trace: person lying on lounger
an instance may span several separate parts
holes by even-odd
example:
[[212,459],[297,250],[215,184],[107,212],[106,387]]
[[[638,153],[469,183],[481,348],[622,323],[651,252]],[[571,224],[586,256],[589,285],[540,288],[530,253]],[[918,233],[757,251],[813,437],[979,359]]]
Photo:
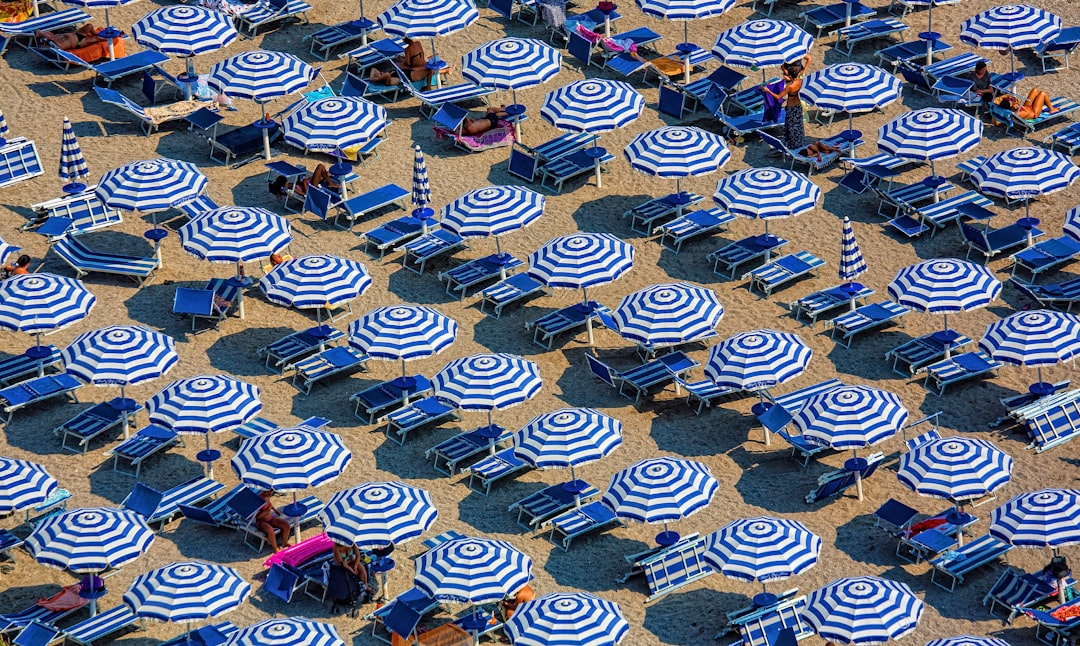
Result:
[[616,53],[627,53],[635,59],[642,62],[647,62],[638,53],[638,44],[631,39],[617,39],[606,37],[599,33],[591,31],[579,23],[576,28],[577,33],[593,44],[599,44],[607,50]]
[[270,499],[273,494],[273,490],[266,490],[260,493],[265,504],[256,512],[255,523],[257,528],[264,533],[273,552],[277,553],[280,549],[275,530],[281,530],[281,545],[288,545],[291,529],[289,522],[280,516]]
[[311,176],[302,180],[298,181],[294,187],[295,192],[300,195],[305,195],[309,186],[313,185],[336,191],[340,189],[340,184],[331,181],[330,175],[325,165],[320,163],[316,167]]
[[107,41],[98,35],[98,30],[93,24],[86,24],[79,28],[73,32],[57,34],[51,31],[47,31],[38,30],[34,32],[35,37],[39,39],[51,42],[61,49],[67,51],[78,49],[91,44]]
[[997,103],[1022,119],[1033,119],[1038,117],[1045,107],[1051,115],[1059,110],[1054,107],[1047,93],[1034,86],[1022,105],[1017,97],[1009,95],[1003,95],[997,99]]
[[484,133],[497,127],[500,118],[508,116],[505,110],[505,106],[487,107],[484,117],[476,119],[465,118],[462,125],[462,133],[468,135],[479,135]]
[[[402,40],[406,45],[403,54],[395,59],[395,62],[400,69],[408,74],[412,82],[425,81],[421,89],[429,89],[432,85],[432,70],[427,68],[427,58],[421,43],[406,37]],[[380,69],[377,65],[369,69],[369,82],[384,85],[397,85],[401,82],[393,69]]]

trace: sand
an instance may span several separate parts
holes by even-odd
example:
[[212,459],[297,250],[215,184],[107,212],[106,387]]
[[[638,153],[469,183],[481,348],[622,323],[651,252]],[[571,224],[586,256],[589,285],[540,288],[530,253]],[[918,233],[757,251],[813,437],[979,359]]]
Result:
[[[1002,636],[1015,644],[1034,643],[1033,624],[1023,619],[1006,629],[979,604],[1001,567],[980,570],[952,595],[930,584],[928,566],[907,564],[894,556],[895,540],[873,527],[872,512],[890,496],[929,514],[945,505],[907,491],[893,476],[900,437],[874,447],[888,454],[889,466],[867,482],[864,502],[848,496],[821,505],[802,502],[820,474],[839,467],[846,456],[832,453],[801,471],[779,439],[767,448],[750,412],[751,398],[721,404],[697,418],[670,389],[636,408],[588,375],[584,335],[561,341],[549,352],[533,344],[524,324],[580,297],[564,290],[509,311],[499,320],[481,314],[474,296],[459,302],[447,296],[431,271],[422,277],[402,268],[395,254],[381,262],[363,253],[355,234],[333,228],[309,215],[293,215],[292,255],[329,252],[364,261],[375,285],[352,305],[355,312],[403,302],[433,305],[461,323],[457,344],[442,355],[410,364],[410,369],[432,375],[449,359],[487,351],[518,353],[539,363],[545,384],[538,397],[495,415],[497,422],[513,430],[538,414],[566,406],[593,406],[625,422],[624,444],[613,455],[578,472],[602,489],[614,472],[648,456],[680,455],[707,463],[722,485],[710,508],[677,524],[677,531],[707,533],[736,518],[765,514],[800,520],[825,540],[819,564],[803,576],[768,586],[773,592],[797,586],[805,594],[842,575],[873,574],[906,582],[927,604],[921,623],[905,644],[965,633]],[[155,283],[139,291],[122,279],[93,275],[85,282],[99,300],[89,318],[46,339],[61,347],[83,332],[113,323],[141,323],[176,337],[180,363],[167,377],[127,390],[142,402],[174,378],[224,371],[261,387],[264,416],[285,426],[315,414],[329,418],[353,451],[353,462],[339,479],[315,492],[325,499],[336,490],[371,480],[398,479],[431,491],[441,513],[429,536],[447,530],[508,540],[533,558],[536,591],[587,590],[618,602],[632,625],[627,644],[705,644],[723,626],[724,613],[745,605],[759,587],[714,575],[646,606],[644,582],[616,583],[626,568],[622,555],[646,548],[658,528],[632,525],[580,541],[568,553],[520,530],[505,507],[568,473],[534,471],[496,487],[487,498],[434,471],[423,455],[425,447],[484,421],[480,413],[466,413],[462,423],[414,433],[402,448],[354,418],[348,395],[397,373],[398,364],[371,361],[367,372],[334,381],[307,398],[259,363],[254,350],[290,331],[312,325],[311,315],[269,304],[254,290],[246,302],[246,320],[230,319],[218,330],[192,336],[188,322],[170,314],[174,289],[232,274],[232,265],[211,265],[183,253],[174,234],[164,242],[164,267]],[[703,257],[724,242],[761,232],[761,222],[739,220],[724,235],[687,245],[679,256],[632,232],[620,213],[650,197],[673,191],[673,183],[632,171],[619,153],[634,135],[673,121],[657,116],[657,87],[638,84],[648,104],[638,121],[601,139],[617,158],[601,189],[575,180],[562,195],[548,195],[545,216],[528,229],[503,237],[503,248],[521,258],[551,237],[577,230],[612,232],[636,245],[636,267],[619,281],[592,293],[611,308],[625,295],[653,283],[682,279],[714,288],[728,311],[718,330],[721,337],[761,326],[796,332],[815,350],[807,373],[776,390],[777,394],[832,378],[898,392],[914,419],[941,411],[941,433],[992,439],[1017,460],[1013,480],[999,492],[999,502],[1035,488],[1074,486],[1075,444],[1037,455],[1024,447],[1025,437],[992,431],[987,425],[1002,413],[998,398],[1025,390],[1035,371],[1007,366],[991,379],[961,386],[941,398],[890,371],[882,356],[889,348],[940,327],[941,318],[912,312],[901,326],[859,338],[849,350],[831,341],[821,325],[807,328],[792,320],[785,303],[836,282],[841,217],[850,216],[870,269],[862,281],[882,294],[897,270],[918,260],[964,254],[956,228],[911,243],[889,232],[871,194],[855,196],[835,185],[843,171],[834,168],[813,177],[826,194],[821,209],[771,226],[773,231],[828,261],[818,275],[761,300],[740,281],[715,276]],[[17,230],[30,215],[28,205],[61,194],[55,174],[63,116],[70,117],[95,179],[111,167],[162,155],[196,162],[210,179],[210,195],[219,203],[283,210],[267,190],[261,161],[234,170],[212,164],[201,136],[169,123],[155,136],[144,137],[127,116],[97,100],[87,73],[60,73],[16,47],[4,57],[2,106],[13,134],[34,138],[48,173],[0,192],[5,215],[0,235],[40,260],[47,250],[43,237]],[[358,190],[410,182],[413,141],[424,147],[436,208],[472,188],[517,181],[506,173],[506,149],[469,156],[435,140],[414,99],[387,105],[392,122],[379,159],[362,168]],[[92,403],[117,396],[115,388],[87,386],[80,393],[81,404],[20,411],[0,436],[0,454],[40,461],[73,493],[73,506],[119,505],[135,480],[113,472],[100,443],[83,456],[63,452],[51,429]],[[252,580],[263,571],[262,560],[233,534],[174,521],[145,555],[111,578],[101,607],[115,606],[134,575],[179,559],[203,559],[231,565]],[[258,46],[309,56],[304,38],[318,27],[354,17],[355,4],[321,4],[311,14],[312,24],[289,26],[196,59],[199,72],[227,55]],[[314,601],[300,598],[288,606],[258,591],[250,602],[224,617],[241,626],[272,616],[301,615],[332,621],[351,644],[374,643],[360,620],[334,615]],[[1,575],[0,610],[14,610],[75,580],[70,574],[44,568],[20,552],[14,569]],[[438,42],[439,54],[452,61],[483,42],[506,34],[545,37],[542,27],[510,24],[483,8],[478,23]],[[204,441],[195,437],[145,467],[142,480],[157,488],[169,487],[202,473],[194,458]],[[149,221],[127,213],[123,224],[85,238],[95,248],[149,255],[151,248],[142,235]],[[558,134],[537,115],[544,93],[584,75],[568,57],[561,76],[546,86],[518,93],[530,111],[525,140],[533,145]],[[718,174],[686,180],[683,187],[709,197],[719,177],[742,168],[776,163],[759,141],[733,147],[733,160]],[[978,340],[986,325],[1023,305],[1008,286],[1002,299],[985,309],[950,317],[952,327]],[[1078,201],[1075,188],[1034,201],[1030,210],[1050,235],[1058,235],[1065,211]],[[1022,52],[1019,61],[1030,80],[1053,95],[1075,95],[1075,73],[1042,74],[1037,60]],[[873,142],[878,126],[904,110],[936,104],[907,87],[902,101],[854,122]],[[980,0],[935,10],[935,25],[957,49],[959,22],[993,3]],[[718,32],[754,15],[744,2],[720,18],[691,23],[691,40],[709,46]],[[682,40],[682,26],[648,18],[627,2],[619,28],[647,26],[663,34],[662,51]],[[639,363],[632,348],[609,330],[596,333],[599,356],[620,369]],[[181,626],[154,624],[117,641],[123,645],[150,644],[180,632]],[[389,583],[393,592],[410,584],[416,543],[405,545]],[[1024,143],[990,126],[976,152],[985,155]],[[1010,561],[1027,571],[1043,566],[1047,551],[1016,549]],[[111,11],[115,23],[126,28],[155,5],[140,3]],[[239,113],[224,113],[227,125],[247,124],[258,115],[255,105],[238,100]],[[0,351],[20,354],[31,341],[26,335],[2,333]],[[841,61],[828,40],[814,47],[814,66]],[[279,145],[277,158],[312,165],[325,160]],[[343,60],[320,63],[324,79],[340,88]],[[493,252],[494,241],[477,239],[455,262]],[[780,4],[773,17],[793,20],[810,5]],[[211,438],[230,458],[238,443],[230,432]],[[390,210],[357,225],[363,231],[404,213]],[[845,127],[842,121],[829,128],[808,124],[808,137],[832,135]],[[991,504],[977,509],[976,536],[986,532]],[[50,254],[43,269],[70,276],[71,270]],[[1076,23],[1078,10],[1054,3],[1065,24]],[[913,33],[925,29],[925,11],[907,17]],[[237,480],[223,461],[215,473],[229,487]],[[998,205],[1000,225],[1023,211]],[[854,60],[871,62],[872,46],[859,45]],[[990,263],[1001,279],[1008,278],[1008,259]],[[139,96],[136,79],[116,86],[127,95]],[[1067,379],[1068,367],[1045,370],[1049,380]],[[1009,59],[989,52],[995,70],[1004,71]],[[382,0],[365,7],[370,17],[389,5]],[[915,182],[928,172],[920,167],[901,179]],[[690,355],[704,364],[707,350],[693,347]],[[1039,282],[1068,279],[1070,267]],[[953,174],[952,161],[944,161],[938,171]],[[21,516],[0,521],[10,529]]]

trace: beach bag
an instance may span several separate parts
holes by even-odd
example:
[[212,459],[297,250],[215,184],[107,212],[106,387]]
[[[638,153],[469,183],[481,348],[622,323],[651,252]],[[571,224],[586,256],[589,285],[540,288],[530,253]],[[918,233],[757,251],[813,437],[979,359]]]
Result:
[[344,567],[333,563],[328,570],[326,583],[327,599],[330,605],[331,613],[347,611],[350,617],[356,617],[359,606],[366,602],[366,592],[357,577]]

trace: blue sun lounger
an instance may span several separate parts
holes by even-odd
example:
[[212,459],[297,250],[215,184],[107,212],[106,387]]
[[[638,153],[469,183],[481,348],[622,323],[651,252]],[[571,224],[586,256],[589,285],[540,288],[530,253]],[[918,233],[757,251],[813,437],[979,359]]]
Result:
[[16,536],[6,529],[0,529],[0,562],[12,561],[14,560],[11,554],[12,550],[22,547],[24,540]]
[[636,232],[647,234],[654,229],[654,224],[659,220],[675,215],[681,209],[686,210],[704,200],[702,196],[684,191],[678,194],[671,194],[651,199],[624,212],[623,217],[631,217],[631,229]]
[[1014,277],[1010,279],[1010,283],[1023,295],[1042,306],[1046,306],[1058,309],[1063,309],[1067,312],[1071,311],[1073,304],[1080,301],[1080,278],[1075,278],[1059,283],[1042,285],[1026,284]]
[[370,213],[394,204],[405,208],[405,201],[411,193],[398,185],[391,183],[383,186],[349,198],[342,203],[338,213],[335,217],[333,223],[338,227],[338,216],[343,214],[348,221],[348,230],[351,230],[356,221]]
[[295,18],[302,18],[302,23],[307,25],[308,21],[306,14],[313,7],[302,0],[270,0],[265,4],[260,3],[252,10],[236,16],[236,29],[243,38],[254,38],[260,27]]
[[882,67],[887,63],[896,66],[903,61],[925,61],[928,51],[932,46],[932,55],[942,54],[951,50],[952,46],[941,40],[926,41],[921,40],[906,42],[902,42],[878,51],[876,55]]
[[446,290],[449,295],[458,296],[460,301],[464,299],[469,289],[492,280],[496,280],[505,272],[509,272],[523,265],[522,261],[507,253],[486,256],[468,261],[438,274],[438,280],[446,282]]
[[[818,487],[805,496],[805,502],[810,505],[843,495],[848,489],[856,484],[856,472],[841,469],[825,473],[818,478]],[[866,457],[867,464],[865,468],[859,472],[859,477],[864,481],[875,473],[884,460],[884,453],[878,452]]]
[[370,623],[372,630],[372,636],[376,639],[387,644],[391,643],[391,629],[411,632],[418,625],[421,618],[428,616],[442,609],[442,605],[436,600],[417,588],[413,587],[403,592],[365,616]]
[[845,285],[838,285],[824,289],[816,291],[788,304],[789,309],[797,321],[804,315],[808,318],[808,326],[813,327],[816,323],[819,317],[844,306],[849,306],[852,301],[857,305],[864,302],[876,292],[872,289],[864,286],[858,291],[853,294],[842,289]]
[[[83,606],[79,606],[74,608],[54,611],[39,605],[35,603],[19,611],[4,614],[0,614],[0,636],[18,632],[35,621],[46,625],[53,624],[81,610]],[[54,597],[63,594],[64,590],[60,590]]]
[[368,424],[374,424],[377,419],[387,413],[389,409],[396,409],[405,405],[406,398],[424,397],[431,393],[432,387],[431,381],[423,375],[408,376],[408,384],[401,384],[400,378],[384,381],[364,389],[350,396],[349,400],[356,403],[354,414],[358,419],[363,420]]
[[[185,119],[191,114],[184,114],[181,110],[164,117],[151,117],[142,106],[116,91],[111,89],[95,85],[93,88],[99,99],[103,102],[114,106],[135,117],[138,121],[141,129],[145,135],[149,136],[158,130],[161,124],[171,121],[180,121]],[[192,108],[192,113],[202,108]]]
[[1005,125],[1006,132],[1013,130],[1021,130],[1023,137],[1034,133],[1036,129],[1048,123],[1064,117],[1072,118],[1071,114],[1080,109],[1080,103],[1063,96],[1059,96],[1052,99],[1050,103],[1057,109],[1052,114],[1048,108],[1044,108],[1043,112],[1034,119],[1028,119],[1020,118],[1007,109],[995,104],[989,104],[992,116]]
[[887,300],[876,303],[872,303],[858,307],[855,311],[843,314],[828,322],[827,326],[832,329],[831,338],[835,339],[838,331],[840,334],[840,343],[849,349],[855,336],[861,333],[889,325],[895,322],[899,322],[903,328],[902,317],[910,311],[907,307]]
[[579,491],[572,491],[567,488],[568,483],[561,483],[548,486],[525,497],[511,504],[508,509],[510,513],[517,511],[517,524],[530,531],[544,528],[547,520],[564,513],[578,506],[592,502],[600,495],[600,491],[590,484],[579,481],[585,487]]
[[546,293],[547,289],[545,285],[526,273],[511,276],[482,291],[480,305],[481,311],[486,313],[486,307],[489,303],[494,307],[492,312],[496,319],[500,318],[504,308],[514,303],[521,302],[533,296]]
[[[82,411],[53,430],[54,433],[62,434],[62,448],[71,451],[85,453],[92,441],[103,434],[120,426],[124,420],[123,412],[114,407],[108,402],[102,402]],[[128,411],[129,419],[143,407],[137,405],[134,410]],[[66,443],[70,440],[77,440],[73,447]]]
[[467,244],[461,236],[444,229],[437,229],[407,242],[403,247],[402,266],[418,274],[423,274],[428,263],[442,257],[450,255],[460,250],[469,248]]
[[590,354],[585,355],[588,367],[593,376],[614,388],[620,395],[632,398],[628,390],[633,391],[633,401],[636,406],[656,385],[661,387],[673,382],[673,376],[684,376],[699,364],[679,350],[655,359],[644,364],[620,373]]
[[885,355],[886,361],[892,359],[892,369],[895,373],[906,376],[913,376],[922,371],[925,367],[942,359],[945,355],[947,345],[950,353],[957,351],[973,343],[971,339],[960,333],[953,337],[947,343],[941,339],[939,331],[914,338],[889,351]]
[[258,349],[256,355],[265,357],[265,365],[276,372],[280,373],[291,363],[316,352],[324,350],[329,346],[334,346],[337,342],[345,337],[344,333],[334,328],[327,326],[321,328],[310,328],[306,330],[294,332]]
[[367,35],[377,32],[380,28],[377,23],[366,18],[347,21],[324,27],[309,35],[304,37],[303,40],[311,40],[310,53],[321,60],[327,61],[334,49],[346,45],[362,38]]
[[203,626],[181,634],[163,643],[158,646],[223,646],[234,633],[238,632],[239,628],[230,622],[226,621],[215,624]]
[[[541,166],[538,170],[541,176],[541,187],[546,187],[547,183],[551,182],[550,189],[556,193],[561,193],[565,182],[582,175],[594,172],[597,163],[595,159],[586,154],[585,150],[580,150],[550,161]],[[612,154],[608,153],[598,159],[601,172],[605,172],[607,166],[615,159]]]
[[468,472],[468,488],[489,497],[491,488],[495,483],[534,468],[514,454],[514,448],[510,447],[497,452],[493,455],[483,458],[463,471]]
[[963,243],[968,249],[965,259],[969,258],[973,251],[982,253],[984,265],[994,256],[1014,248],[1027,245],[1030,238],[1037,238],[1045,233],[1036,227],[1028,229],[1016,224],[1011,224],[1000,229],[991,229],[960,222],[960,227]]
[[161,492],[141,482],[137,482],[132,490],[121,503],[121,507],[139,514],[151,526],[158,525],[159,530],[172,520],[181,515],[180,505],[196,506],[211,499],[225,489],[223,485],[209,478],[198,476]]
[[1056,268],[1077,258],[1080,253],[1080,243],[1068,235],[1064,235],[1057,238],[1041,241],[1030,247],[1012,255],[1013,265],[1011,274],[1015,276],[1018,270],[1025,269],[1030,273],[1034,281],[1039,273]]
[[[183,445],[183,441],[176,432],[161,426],[153,424],[145,427],[104,454],[107,457],[113,457],[113,471],[120,473],[124,473],[138,477],[140,473],[143,462],[159,452],[164,451],[174,445],[179,444]],[[121,468],[121,461],[126,461],[131,467],[130,472]]]
[[[494,92],[494,88],[485,88],[469,82],[423,90],[417,88],[414,84],[419,82],[401,82],[397,87],[403,88],[409,94],[420,101],[422,105],[420,112],[424,117],[429,118],[437,112],[444,104],[451,103],[455,104],[483,99]],[[394,59],[386,59],[394,68],[399,79],[407,79],[411,77],[402,71],[397,65]]]
[[740,641],[730,646],[793,646],[802,640],[816,634],[810,625],[803,620],[802,614],[806,607],[807,601],[805,595],[781,601],[775,605],[762,609],[738,625]]
[[1074,123],[1068,125],[1047,137],[1044,141],[1048,143],[1051,149],[1055,149],[1059,146],[1070,155],[1075,155],[1080,148],[1080,123]]
[[713,262],[713,272],[722,275],[720,271],[721,265],[729,274],[729,278],[734,278],[737,268],[746,263],[767,258],[772,252],[777,251],[788,243],[788,240],[775,236],[770,236],[767,240],[762,236],[750,236],[729,244],[709,254],[705,259]]
[[899,20],[891,18],[869,20],[846,27],[841,27],[836,30],[837,38],[834,48],[849,59],[853,53],[854,47],[860,43],[887,37],[892,35],[901,34],[900,40],[903,40],[903,33],[910,27]]
[[[720,90],[726,96],[738,91],[741,84],[747,77],[724,64],[706,76],[693,80],[689,83],[685,84],[674,81],[665,82],[661,86],[661,103],[665,102],[665,90],[671,93],[668,101],[678,98],[677,108],[668,112],[680,120],[687,108],[696,113],[697,108],[704,99],[714,88]],[[688,101],[692,104],[687,106]]]
[[910,237],[915,237],[929,230],[932,238],[937,231],[943,229],[953,222],[957,222],[964,214],[964,209],[970,205],[983,208],[993,207],[993,202],[981,194],[974,191],[967,191],[958,195],[941,199],[937,202],[928,203],[897,216],[889,221],[889,225]]
[[155,272],[159,266],[157,257],[141,257],[101,252],[92,250],[79,239],[67,235],[56,241],[50,248],[67,264],[75,271],[78,277],[82,278],[91,273],[106,273],[126,276],[136,281],[142,287],[152,282]]
[[8,140],[7,144],[0,147],[0,188],[6,187],[43,174],[43,170],[34,141],[21,137],[16,137]]
[[455,409],[440,402],[433,395],[411,403],[407,406],[382,417],[376,420],[380,423],[385,423],[385,435],[400,445],[404,445],[408,433],[421,427],[438,423],[448,420],[457,421],[460,417]]
[[[1049,603],[1058,596],[1057,584],[1046,581],[1036,574],[1029,574],[1013,567],[1007,567],[991,587],[982,600],[982,605],[989,606],[988,611],[993,616],[998,616],[995,611],[998,605],[1011,611],[1004,619],[1004,624],[1008,625],[1015,617],[1023,612],[1025,608],[1032,608]],[[1069,586],[1072,587],[1075,583],[1070,576],[1067,580]]]
[[789,254],[776,259],[744,275],[743,279],[749,278],[749,288],[752,292],[755,288],[766,298],[770,297],[773,291],[808,275],[815,275],[818,268],[824,265],[825,261],[806,251],[800,251],[793,254]]
[[505,449],[514,435],[498,424],[491,427],[484,427],[467,432],[454,435],[425,450],[425,458],[433,458],[433,466],[436,470],[451,477],[459,470],[464,471],[463,463],[482,454]]
[[[943,555],[929,561],[932,568],[931,582],[951,592],[955,591],[956,585],[964,583],[964,576],[983,566],[997,561],[1011,550],[1013,546],[987,534],[957,549],[948,551]],[[937,581],[938,574],[948,578],[950,583],[948,587]]]
[[819,159],[814,156],[804,154],[802,150],[793,150],[789,148],[779,139],[765,132],[760,132],[759,136],[771,148],[790,161],[790,168],[793,169],[797,163],[807,166],[807,174],[811,176],[814,170],[823,170],[840,159],[843,154],[849,154],[858,146],[864,143],[861,139],[849,141],[837,135],[820,140],[819,142],[839,149],[838,151],[822,154]]
[[598,501],[594,501],[556,516],[549,521],[550,527],[549,540],[567,552],[574,538],[579,538],[587,534],[614,527],[622,526],[623,522],[615,516],[614,512]]
[[697,401],[696,415],[700,415],[704,408],[711,407],[714,402],[745,392],[731,387],[718,385],[709,378],[691,382],[679,376],[672,376],[678,395],[682,389],[686,391],[686,402],[689,407],[694,408],[692,401]]
[[535,181],[543,166],[561,157],[574,153],[592,145],[598,138],[596,134],[586,133],[566,133],[535,147],[530,147],[520,142],[515,141],[512,145],[507,168],[508,173],[526,180],[531,183]]
[[357,72],[363,73],[372,67],[404,53],[404,43],[402,39],[394,37],[385,37],[380,39],[368,42],[368,44],[359,46],[343,54],[339,58],[349,58],[348,72],[352,73],[354,66]]
[[79,235],[109,227],[123,222],[121,210],[108,208],[101,202],[94,191],[97,186],[89,186],[86,191],[30,206],[35,212],[44,214],[47,219],[39,225],[40,219],[23,226],[23,230],[36,227],[35,232],[46,237],[51,244],[65,235]]
[[145,50],[109,61],[94,64],[84,61],[72,53],[53,46],[48,47],[34,47],[29,50],[64,71],[68,71],[73,67],[94,72],[93,84],[96,84],[99,78],[105,82],[107,87],[111,87],[114,82],[125,77],[147,71],[168,60],[168,56],[153,50]]
[[232,312],[238,310],[243,297],[243,288],[237,284],[228,280],[215,278],[210,280],[204,288],[198,289],[179,287],[175,290],[172,312],[182,317],[191,317],[191,331],[195,333],[200,320],[210,323],[209,329],[219,330],[221,323],[225,321]]
[[142,628],[140,621],[126,604],[120,604],[97,615],[63,629],[62,634],[65,640],[81,646],[91,646],[96,642],[109,638],[132,627]]
[[347,374],[366,369],[364,365],[368,357],[357,349],[350,347],[335,347],[320,352],[316,355],[299,360],[286,368],[292,368],[294,372],[292,382],[295,387],[306,395],[310,395],[311,391],[315,384],[336,375]]
[[785,430],[807,401],[813,397],[844,385],[839,379],[831,379],[775,397],[770,397],[772,403],[763,403],[754,407],[753,413],[766,432],[777,434],[792,447],[791,455],[805,470],[812,458],[829,448],[822,445],[812,444],[803,439],[801,435],[790,434]]
[[734,220],[735,216],[719,208],[711,209],[686,213],[679,217],[654,229],[652,234],[661,233],[659,243],[671,249],[677,254],[681,251],[682,245],[690,240],[717,232],[727,230],[727,224]]
[[816,30],[815,39],[820,39],[823,34],[828,34],[840,29],[849,18],[852,22],[866,20],[876,15],[876,10],[857,2],[838,2],[833,4],[815,7],[799,14],[804,20],[804,29],[813,26]]
[[613,312],[607,307],[595,301],[590,301],[586,304],[579,303],[556,310],[526,324],[526,330],[533,330],[533,342],[551,351],[555,338],[566,332],[576,331],[587,326],[589,322],[612,316]]
[[35,31],[56,31],[71,27],[75,27],[92,19],[92,16],[80,8],[72,8],[59,11],[49,12],[17,22],[0,22],[0,55],[4,54],[11,43],[24,39],[28,42],[35,41]]
[[67,373],[58,374],[32,378],[0,390],[0,401],[3,405],[3,411],[7,413],[6,424],[10,424],[12,418],[15,412],[29,406],[50,400],[57,397],[64,397],[77,403],[76,391],[82,387],[82,383]]
[[362,247],[367,250],[373,247],[378,253],[378,257],[381,261],[387,252],[423,234],[424,226],[424,220],[408,215],[394,220],[377,227],[368,232],[360,233]]
[[954,355],[950,358],[927,366],[924,385],[937,395],[942,396],[949,385],[958,383],[996,372],[1003,364],[981,350]]
[[[233,429],[233,433],[237,435],[243,440],[249,439],[255,437],[283,428],[282,426],[264,418],[260,417],[255,417],[244,424]],[[315,430],[323,430],[330,424],[331,420],[322,417],[312,416],[296,424],[297,427],[309,428]]]
[[50,344],[43,346],[44,358],[39,359],[31,357],[26,354],[15,355],[0,359],[0,386],[6,386],[13,382],[33,374],[43,375],[46,370],[59,366],[62,362],[59,348]]

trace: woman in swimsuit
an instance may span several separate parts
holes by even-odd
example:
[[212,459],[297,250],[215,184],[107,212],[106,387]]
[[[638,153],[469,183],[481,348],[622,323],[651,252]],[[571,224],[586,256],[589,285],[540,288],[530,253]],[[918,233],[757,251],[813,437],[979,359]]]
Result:
[[1009,110],[1022,119],[1033,119],[1039,116],[1045,107],[1051,115],[1059,110],[1054,107],[1049,96],[1037,87],[1033,87],[1022,105],[1017,97],[1006,95],[999,99],[999,105]]
[[[426,81],[421,89],[428,89],[431,85],[432,70],[427,68],[427,59],[421,43],[406,37],[403,40],[406,46],[402,55],[395,60],[398,67],[409,75],[411,81]],[[394,72],[372,67],[369,72],[369,82],[385,85],[398,85],[400,81]]]
[[34,32],[36,38],[49,41],[61,49],[67,51],[80,48],[94,43],[106,41],[98,35],[98,30],[90,23],[79,28],[74,32],[59,34],[49,31],[38,30]]
[[484,117],[476,119],[466,117],[462,125],[462,130],[464,134],[471,135],[478,135],[493,129],[497,127],[499,119],[509,115],[505,111],[504,106],[498,107],[487,107]]
[[765,85],[760,86],[761,91],[766,93],[778,100],[783,100],[785,109],[784,130],[784,143],[786,148],[814,158],[820,162],[822,154],[837,152],[838,148],[819,142],[805,143],[805,128],[803,110],[800,95],[802,84],[802,75],[811,62],[811,58],[808,53],[801,61],[783,64],[782,68],[785,84],[782,92],[774,93]]

